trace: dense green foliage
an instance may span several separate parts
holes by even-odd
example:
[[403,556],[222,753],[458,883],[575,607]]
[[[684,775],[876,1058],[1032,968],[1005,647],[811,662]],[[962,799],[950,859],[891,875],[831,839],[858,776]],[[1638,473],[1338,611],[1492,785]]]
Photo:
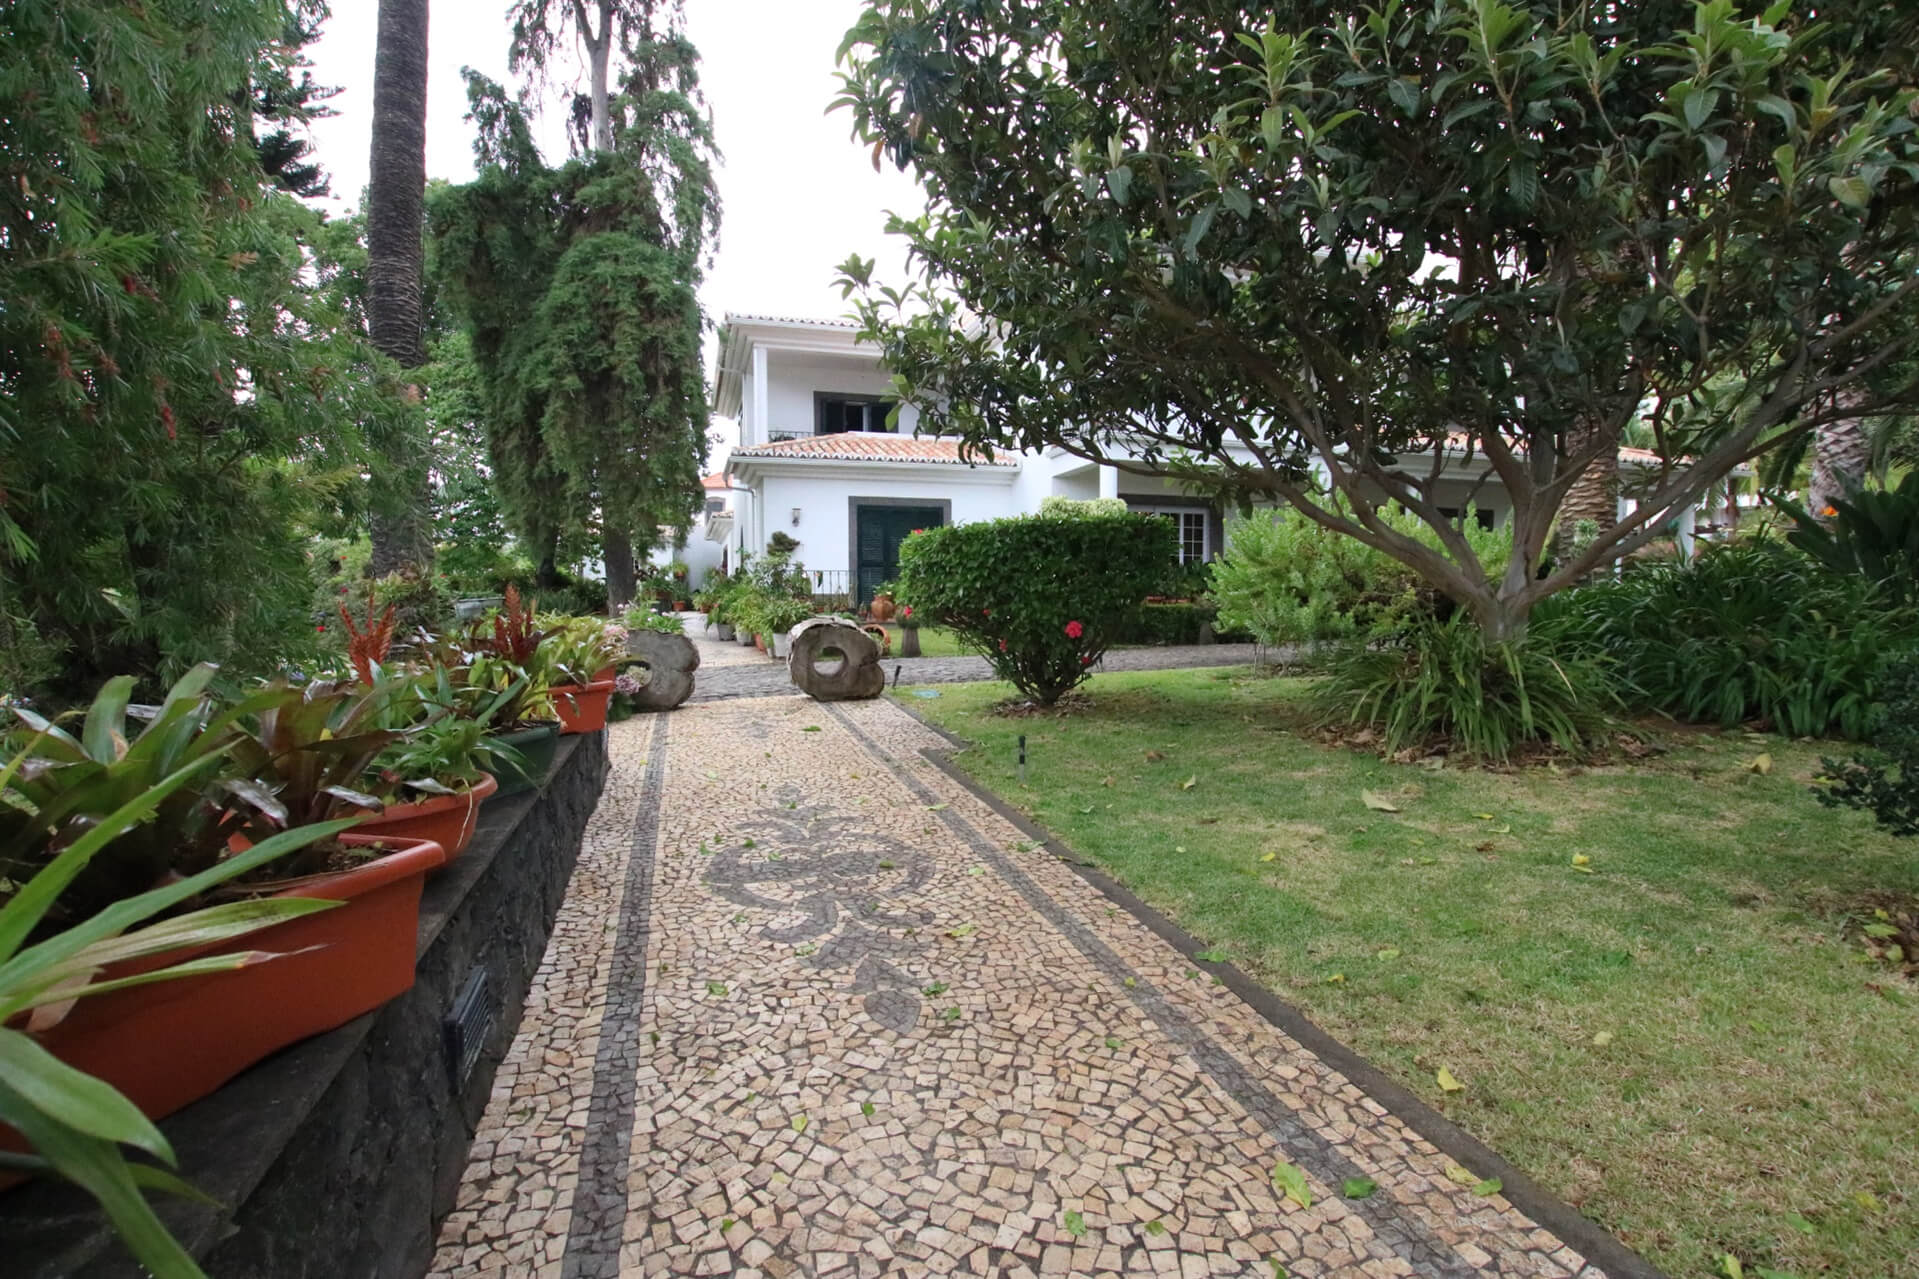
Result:
[[1489,641],[1465,614],[1442,620],[1422,614],[1365,645],[1350,646],[1336,655],[1316,697],[1327,721],[1373,726],[1386,754],[1441,745],[1451,754],[1475,760],[1508,761],[1516,750],[1544,741],[1575,755],[1590,751],[1612,726],[1607,711],[1617,704],[1612,680],[1601,658],[1556,651],[1540,636],[1520,645]]
[[1897,488],[1862,491],[1834,502],[1830,524],[1782,500],[1780,504],[1795,517],[1796,525],[1787,540],[1836,573],[1855,575],[1878,585],[1890,599],[1907,606],[1919,606],[1919,472],[1909,473]]
[[1553,601],[1539,613],[1538,629],[1554,638],[1555,651],[1610,658],[1629,703],[1687,721],[1730,725],[1757,719],[1793,736],[1863,736],[1870,724],[1882,656],[1919,636],[1912,609],[1888,606],[1871,583],[1860,577],[1834,574],[1807,557],[1777,543],[1757,540],[1706,549],[1691,563],[1670,562],[1642,566],[1618,580],[1589,585]]
[[[1226,550],[1213,567],[1212,595],[1219,605],[1221,624],[1250,631],[1261,644],[1315,648],[1327,643],[1355,639],[1393,628],[1417,614],[1434,614],[1441,598],[1413,569],[1386,553],[1285,510],[1252,514],[1229,524]],[[1484,530],[1470,511],[1460,531],[1489,575],[1503,574],[1512,546],[1508,529]],[[1438,536],[1408,511],[1387,508],[1375,517],[1408,538],[1438,547]],[[1334,509],[1344,511],[1344,502],[1334,501]]]
[[618,549],[653,546],[661,527],[686,529],[699,509],[708,415],[700,344],[704,320],[695,292],[719,217],[712,176],[712,127],[697,99],[697,54],[682,38],[669,38],[631,51],[636,66],[616,112],[613,147],[551,168],[534,145],[526,110],[485,77],[468,75],[481,175],[469,185],[436,189],[429,199],[433,272],[445,303],[466,329],[480,385],[470,410],[484,428],[493,479],[509,522],[549,576],[562,537],[596,535],[607,545],[610,575]]
[[150,684],[209,658],[234,671],[265,670],[301,654],[314,633],[304,530],[360,481],[361,425],[391,411],[373,363],[336,294],[306,269],[320,219],[270,182],[252,142],[257,88],[288,84],[298,53],[284,38],[306,6],[283,0],[159,0],[138,6],[100,0],[23,0],[0,9],[0,107],[7,175],[0,200],[0,641],[0,684],[60,701],[83,701],[109,672],[136,671]]
[[1817,792],[1821,803],[1870,811],[1881,826],[1899,836],[1919,836],[1919,649],[1911,649],[1888,660],[1878,688],[1871,735],[1873,752],[1840,762],[1824,761],[1829,788]]
[[1169,522],[1148,516],[1074,513],[1064,516],[1025,517],[952,525],[911,534],[901,547],[898,598],[920,622],[946,628],[991,662],[997,675],[1040,704],[1050,705],[1086,679],[1093,664],[1137,616],[1146,597],[1177,558],[1176,537]]
[[[1532,606],[1646,542],[1738,464],[1827,422],[1919,404],[1919,380],[1904,359],[1919,343],[1919,147],[1911,111],[1910,7],[1863,0],[1765,8],[1719,0],[1570,3],[1564,0],[1428,0],[1365,7],[1306,0],[1234,2],[874,0],[845,40],[845,105],[860,136],[924,185],[927,213],[894,223],[922,280],[880,288],[867,261],[848,261],[843,280],[923,425],[995,448],[1055,446],[1092,461],[1139,455],[1234,499],[1278,500],[1407,564],[1499,638],[1521,639]],[[1663,466],[1620,525],[1539,574],[1568,487],[1631,426],[1648,430]],[[1512,501],[1515,549],[1505,573],[1493,576],[1452,524],[1458,471],[1434,461],[1446,450],[1489,466]],[[1383,495],[1417,513],[1442,550],[1384,524],[1369,504]],[[1328,506],[1328,487],[1353,502],[1347,515]]]

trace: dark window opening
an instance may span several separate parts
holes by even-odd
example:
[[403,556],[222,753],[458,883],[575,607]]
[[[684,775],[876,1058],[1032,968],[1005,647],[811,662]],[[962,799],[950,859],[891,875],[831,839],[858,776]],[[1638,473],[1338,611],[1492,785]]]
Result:
[[893,433],[894,428],[888,425],[888,419],[895,406],[893,401],[877,398],[821,395],[816,397],[816,434],[823,435],[854,432]]
[[[1495,529],[1497,517],[1495,511],[1482,508],[1473,508],[1473,514],[1480,528],[1487,530]],[[1466,510],[1461,508],[1440,507],[1438,512],[1444,517],[1457,523],[1463,522],[1466,517]]]

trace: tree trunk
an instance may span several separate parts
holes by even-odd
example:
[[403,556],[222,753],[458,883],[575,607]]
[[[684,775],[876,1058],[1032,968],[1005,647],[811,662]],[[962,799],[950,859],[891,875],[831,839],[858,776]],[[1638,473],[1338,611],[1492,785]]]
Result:
[[635,554],[630,536],[623,531],[607,530],[603,536],[603,549],[610,613],[616,616],[634,601],[637,579]]
[[[1606,533],[1617,526],[1620,478],[1617,450],[1617,431],[1604,425],[1589,424],[1568,433],[1567,451],[1574,454],[1586,451],[1606,437],[1608,443],[1570,486],[1560,509],[1554,548],[1555,557],[1563,563],[1594,535]],[[1589,522],[1588,536],[1582,536],[1580,526]]]
[[1864,422],[1858,419],[1844,419],[1820,427],[1814,437],[1813,460],[1807,507],[1815,518],[1826,518],[1835,501],[1847,499],[1863,487],[1871,458],[1871,441]]
[[[371,344],[408,371],[426,363],[422,326],[426,100],[429,12],[428,0],[379,0],[367,222],[368,234],[367,311]],[[415,441],[401,439],[381,449],[376,463],[375,514],[368,520],[372,547],[369,576],[429,567],[432,559],[429,477],[424,452]],[[424,432],[423,420],[411,428]]]
[[597,43],[589,38],[585,40],[590,64],[591,121],[594,150],[611,151],[614,145],[610,114],[610,100],[611,4],[604,2],[601,6],[601,33]]

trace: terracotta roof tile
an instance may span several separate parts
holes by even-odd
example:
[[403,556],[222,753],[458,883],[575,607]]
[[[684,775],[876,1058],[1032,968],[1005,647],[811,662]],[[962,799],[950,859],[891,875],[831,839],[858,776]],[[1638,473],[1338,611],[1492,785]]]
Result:
[[960,457],[960,442],[955,440],[860,432],[800,437],[734,451],[733,458],[801,458],[848,461],[875,460],[1016,468],[1019,462],[1004,454],[995,454],[990,461],[983,456]]
[[724,490],[730,487],[724,471],[702,476],[701,483],[703,488],[709,490]]

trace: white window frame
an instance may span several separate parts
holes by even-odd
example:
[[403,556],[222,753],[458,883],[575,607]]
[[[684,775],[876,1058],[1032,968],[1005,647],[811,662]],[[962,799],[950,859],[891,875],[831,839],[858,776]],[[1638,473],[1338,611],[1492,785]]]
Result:
[[[1212,543],[1212,513],[1210,508],[1186,505],[1160,505],[1142,503],[1129,506],[1132,513],[1173,517],[1179,537],[1180,564],[1209,562],[1215,550]],[[1184,525],[1182,521],[1187,518],[1196,518],[1200,521],[1201,539],[1201,554],[1197,560],[1188,559]]]

